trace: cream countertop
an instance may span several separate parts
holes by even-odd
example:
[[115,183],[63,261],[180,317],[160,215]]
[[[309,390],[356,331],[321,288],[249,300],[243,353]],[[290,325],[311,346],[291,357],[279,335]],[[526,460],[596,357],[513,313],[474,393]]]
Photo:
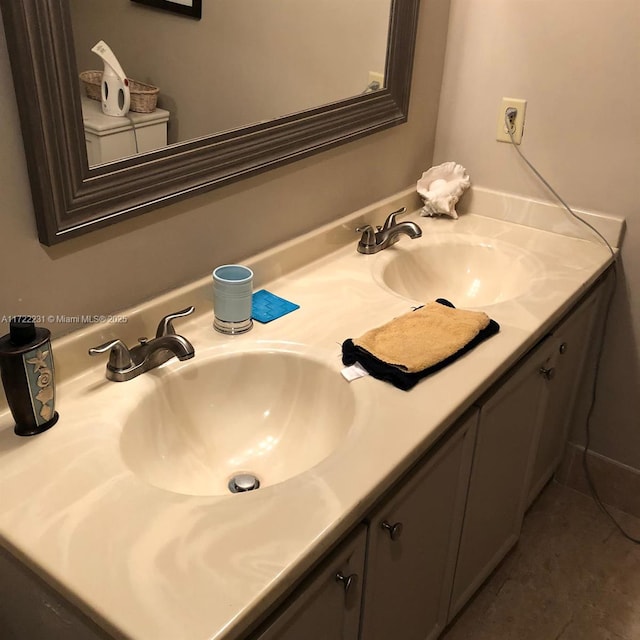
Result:
[[2,544],[117,637],[194,640],[235,638],[281,597],[293,583],[366,514],[378,494],[418,459],[458,416],[550,329],[604,271],[612,259],[604,245],[475,214],[466,214],[458,220],[413,217],[423,229],[423,238],[450,233],[496,238],[526,249],[540,267],[525,296],[482,308],[502,326],[500,332],[449,367],[422,381],[408,393],[369,377],[350,382],[355,401],[354,424],[341,446],[321,463],[293,480],[244,494],[223,496],[186,496],[152,487],[132,473],[120,456],[119,441],[122,422],[137,400],[162,378],[164,369],[190,365],[172,360],[162,368],[125,383],[111,383],[104,378],[104,362],[84,357],[87,348],[116,335],[130,344],[140,335],[151,334],[162,315],[193,303],[198,315],[176,322],[176,329],[195,345],[197,361],[227,352],[281,348],[313,355],[341,375],[340,343],[409,310],[413,303],[377,285],[375,275],[381,260],[417,241],[402,238],[397,245],[371,257],[357,254],[354,227],[369,219],[379,223],[397,203],[415,205],[415,197],[410,190],[276,249],[243,262],[256,271],[256,285],[299,304],[300,309],[267,325],[256,323],[251,333],[229,338],[213,331],[209,277],[124,314],[132,321],[122,325],[91,327],[54,342],[55,363],[62,378],[57,405],[61,418],[53,429],[29,440],[14,436],[11,416],[6,412],[0,416],[0,533]]

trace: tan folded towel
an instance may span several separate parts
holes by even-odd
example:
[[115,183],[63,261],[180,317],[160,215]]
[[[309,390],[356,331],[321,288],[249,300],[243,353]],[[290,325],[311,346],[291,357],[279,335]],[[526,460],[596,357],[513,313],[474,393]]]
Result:
[[353,341],[355,345],[364,349],[380,360],[411,373],[421,371],[442,361],[460,350],[489,325],[490,319],[486,313],[453,308],[436,302],[430,302],[421,308],[398,317],[383,325],[367,332]]

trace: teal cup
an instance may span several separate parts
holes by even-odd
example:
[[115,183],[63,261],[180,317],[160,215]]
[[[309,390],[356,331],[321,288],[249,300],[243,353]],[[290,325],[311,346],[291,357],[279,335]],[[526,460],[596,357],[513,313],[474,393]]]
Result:
[[247,332],[252,328],[253,322],[251,317],[252,307],[253,273],[251,269],[243,265],[230,264],[217,267],[213,272],[213,284],[214,328],[218,331],[225,334],[238,334]]

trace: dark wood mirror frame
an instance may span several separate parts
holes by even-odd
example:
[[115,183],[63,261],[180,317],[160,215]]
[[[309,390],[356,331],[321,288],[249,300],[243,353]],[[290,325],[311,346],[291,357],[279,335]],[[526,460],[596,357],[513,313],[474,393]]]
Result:
[[20,116],[39,240],[49,246],[118,221],[336,146],[406,121],[419,5],[420,0],[392,0],[386,68],[386,88],[274,120],[170,146],[157,151],[89,169],[82,120],[80,94],[69,9],[67,0],[0,0]]

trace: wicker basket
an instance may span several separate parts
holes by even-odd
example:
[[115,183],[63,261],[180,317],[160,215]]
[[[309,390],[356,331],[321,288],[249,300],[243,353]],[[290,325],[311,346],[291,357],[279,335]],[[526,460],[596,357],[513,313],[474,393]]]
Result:
[[[156,108],[159,88],[129,78],[130,96],[130,110],[139,113],[152,113]],[[94,100],[101,101],[101,93],[102,71],[91,70],[80,72],[80,78],[84,86],[87,97]]]

